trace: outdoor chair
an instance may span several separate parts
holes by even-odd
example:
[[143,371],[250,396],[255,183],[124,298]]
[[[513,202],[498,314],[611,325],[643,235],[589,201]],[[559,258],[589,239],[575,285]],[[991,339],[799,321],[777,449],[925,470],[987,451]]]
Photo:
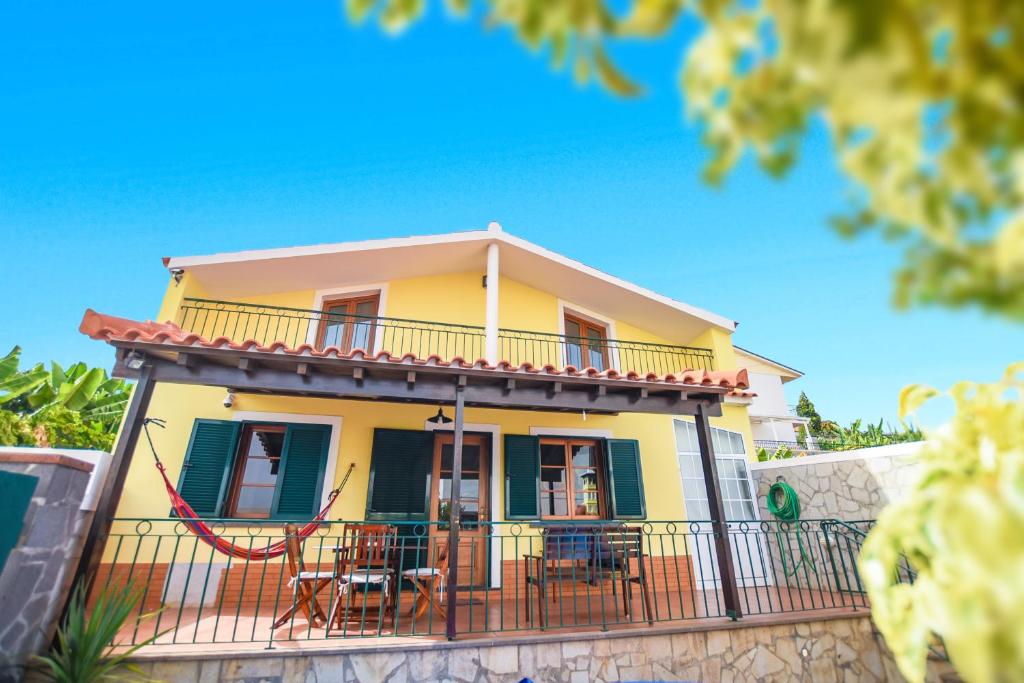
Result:
[[604,580],[610,580],[613,595],[616,599],[621,585],[624,612],[628,617],[632,612],[632,584],[640,587],[646,621],[654,624],[647,578],[646,561],[643,550],[644,533],[640,527],[583,525],[570,527],[547,527],[542,532],[542,555],[524,554],[526,593],[526,621],[532,625],[531,586],[536,588],[537,596],[536,607],[541,628],[547,626],[546,596],[550,593],[552,602],[558,601],[563,583],[583,583],[595,585]]
[[411,582],[416,591],[413,608],[413,619],[421,617],[432,605],[443,620],[447,617],[446,609],[443,605],[444,599],[445,583],[448,566],[448,543],[438,543],[436,561],[433,566],[416,568],[403,571],[402,576],[407,580]]
[[302,545],[296,525],[289,523],[284,526],[287,563],[290,579],[288,586],[293,589],[293,598],[291,606],[272,624],[274,629],[281,627],[290,620],[297,611],[302,613],[311,626],[318,627],[326,623],[327,617],[317,599],[319,592],[331,584],[335,576],[334,571],[306,571],[302,555]]
[[333,549],[336,553],[335,572],[338,583],[338,599],[331,618],[331,628],[340,628],[348,621],[354,598],[360,594],[364,600],[361,614],[374,607],[370,602],[370,586],[379,590],[378,619],[382,619],[389,611],[393,612],[396,586],[394,565],[398,562],[397,532],[394,526],[371,524],[346,524],[343,530],[343,543]]

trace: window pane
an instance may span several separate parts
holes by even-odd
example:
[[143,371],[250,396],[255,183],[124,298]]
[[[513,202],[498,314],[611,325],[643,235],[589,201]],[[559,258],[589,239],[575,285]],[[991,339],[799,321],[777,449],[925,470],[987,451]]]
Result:
[[349,319],[348,314],[348,304],[343,304],[339,305],[331,306],[326,309],[327,314],[323,318],[323,346],[341,346],[343,342],[345,327]]
[[555,487],[564,489],[568,480],[565,475],[565,468],[557,468],[545,467],[541,469],[541,479],[542,487],[547,488]]
[[[476,445],[463,445],[463,461],[462,468],[465,475],[465,470],[479,470],[480,466],[480,447]],[[442,444],[441,449],[441,470],[451,472],[453,465],[453,457],[454,449],[452,444]]]
[[565,319],[565,332],[566,336],[573,337],[582,337],[580,327],[578,323],[570,319]]
[[565,466],[565,450],[563,444],[541,444],[541,465],[546,465]]
[[542,492],[541,500],[542,516],[566,516],[568,512],[566,494],[563,492]]
[[597,463],[596,450],[594,446],[590,445],[573,445],[571,448],[573,465],[577,467],[596,467]]
[[239,489],[238,500],[236,507],[236,514],[240,516],[268,516],[272,505],[274,493],[274,488],[270,487],[250,487],[244,486]]
[[676,420],[674,422],[675,435],[678,452],[696,452],[698,449],[694,447],[695,439],[695,427],[693,423]]
[[575,495],[575,514],[579,515],[594,516],[599,515],[599,509],[598,494],[596,490],[595,491],[582,493],[577,492]]
[[276,483],[280,460],[279,458],[270,459],[262,458],[247,458],[241,481],[242,485],[249,484],[254,484],[273,485]]

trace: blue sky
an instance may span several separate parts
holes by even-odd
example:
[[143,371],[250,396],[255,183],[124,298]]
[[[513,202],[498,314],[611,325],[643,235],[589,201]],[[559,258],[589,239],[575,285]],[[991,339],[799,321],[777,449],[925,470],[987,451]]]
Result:
[[110,366],[112,352],[75,331],[84,308],[144,318],[154,315],[167,278],[159,257],[480,228],[497,219],[508,231],[658,291],[741,321],[735,342],[802,370],[806,377],[789,385],[792,401],[805,389],[825,416],[847,422],[857,417],[894,419],[897,391],[911,381],[946,386],[960,378],[993,379],[1024,349],[1024,330],[977,314],[932,310],[895,314],[890,307],[890,280],[897,252],[873,237],[846,243],[828,230],[826,217],[843,207],[844,191],[822,129],[812,131],[799,166],[781,183],[745,164],[717,191],[700,183],[705,154],[693,125],[684,122],[676,77],[691,25],[654,44],[624,45],[615,54],[649,89],[641,100],[618,100],[593,87],[580,89],[502,32],[484,32],[476,21],[450,21],[436,6],[427,20],[399,39],[348,25],[337,1],[309,2],[7,3],[0,11],[0,225],[7,253],[0,271],[4,299],[0,347],[23,346],[25,360],[78,360]]

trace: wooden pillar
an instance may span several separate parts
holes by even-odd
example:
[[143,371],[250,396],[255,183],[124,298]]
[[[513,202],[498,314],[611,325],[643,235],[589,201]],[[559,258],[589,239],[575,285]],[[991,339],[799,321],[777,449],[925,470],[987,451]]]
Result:
[[122,495],[127,476],[140,435],[156,382],[152,378],[153,367],[147,364],[142,367],[125,414],[122,430],[112,453],[105,480],[97,502],[97,507],[85,543],[75,578],[76,584],[84,580],[91,584],[101,561],[104,548],[111,530],[112,522]]
[[453,445],[452,488],[450,498],[449,533],[448,540],[448,575],[447,580],[448,600],[446,626],[446,635],[449,641],[456,638],[456,609],[457,599],[459,534],[461,522],[461,483],[463,456],[464,396],[465,377],[460,377],[456,386],[455,413],[453,428]]
[[698,404],[695,420],[707,498],[712,519],[712,528],[715,539],[716,554],[724,605],[727,615],[734,620],[742,617],[731,545],[729,539],[724,507],[713,446],[711,427],[707,415],[706,406],[703,402]]

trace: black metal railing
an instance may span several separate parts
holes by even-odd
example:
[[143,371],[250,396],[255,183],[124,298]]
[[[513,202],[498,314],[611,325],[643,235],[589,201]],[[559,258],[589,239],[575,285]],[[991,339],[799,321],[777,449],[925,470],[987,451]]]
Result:
[[[709,522],[676,521],[565,523],[475,523],[464,528],[459,545],[459,590],[447,586],[447,532],[443,524],[424,522],[325,522],[313,536],[292,542],[293,551],[271,559],[244,561],[221,554],[174,519],[116,519],[93,590],[121,590],[133,584],[143,592],[137,615],[124,626],[114,643],[128,647],[161,633],[154,645],[233,643],[266,643],[304,639],[361,638],[400,635],[445,637],[448,610],[454,610],[457,636],[548,630],[608,630],[623,626],[728,618],[715,556],[715,535]],[[729,522],[730,537],[743,615],[755,615],[866,608],[867,604],[856,569],[857,537],[829,520],[791,524],[772,521]],[[285,538],[281,522],[209,520],[219,537],[243,549],[258,549]]]
[[[484,327],[409,319],[332,313],[314,310],[191,298],[185,298],[176,322],[184,329],[208,338],[225,337],[236,342],[252,339],[266,347],[278,341],[294,348],[306,343],[318,350],[335,347],[346,353],[358,348],[371,353],[386,351],[395,357],[410,353],[422,359],[436,353],[446,362],[458,357],[471,362],[486,356],[486,336]],[[505,360],[516,366],[526,362],[538,367],[550,365],[560,368],[571,365],[580,369],[591,366],[601,370],[613,368],[621,372],[663,375],[688,370],[714,370],[713,354],[711,349],[611,339],[594,339],[525,330],[499,329],[497,339],[499,360]]]

